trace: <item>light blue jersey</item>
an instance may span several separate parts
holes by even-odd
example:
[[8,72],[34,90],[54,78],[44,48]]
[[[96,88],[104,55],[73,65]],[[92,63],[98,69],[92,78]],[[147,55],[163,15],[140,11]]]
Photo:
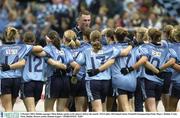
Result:
[[[73,58],[69,50],[65,48],[62,48],[59,50],[54,46],[51,44],[49,44],[44,47],[44,51],[53,59],[58,61],[67,65],[68,64],[70,64],[73,60]],[[53,74],[56,70],[56,69],[51,66],[48,66],[48,71],[47,69],[48,73],[48,77],[52,76]]]
[[[168,61],[171,57],[175,57],[175,53],[165,45],[156,45],[149,43],[151,44],[144,45],[140,47],[141,54],[148,57],[148,61],[156,67],[159,68]],[[148,79],[149,80],[157,82],[161,84],[163,84],[163,78],[160,78],[154,75],[150,75],[146,74],[145,69],[144,69],[142,73],[142,77],[144,77]]]
[[[88,43],[83,43],[81,46],[75,49],[71,49],[72,54],[75,61],[76,61],[77,58],[80,53],[87,49],[91,48],[91,45]],[[86,73],[86,70],[85,65],[82,65],[79,71],[76,75],[78,80],[80,80],[84,78]]]
[[[171,42],[167,40],[162,40],[162,45],[167,46],[168,46],[169,49],[172,50],[174,46],[174,43]],[[174,69],[173,69],[170,67],[166,69],[167,72],[171,72],[174,73]],[[172,51],[171,50],[171,52],[172,52]]]
[[[176,63],[179,63],[180,65],[180,43],[174,43],[174,44],[173,48],[177,55],[176,59]],[[179,84],[180,82],[180,73],[176,71],[174,71],[172,75],[172,81],[174,84],[177,83]]]
[[25,58],[26,62],[25,66],[23,70],[23,78],[24,82],[28,82],[32,80],[37,81],[45,81],[45,75],[47,64],[46,65],[45,61],[43,57],[38,57],[31,54],[31,55],[26,56]]
[[[127,57],[119,57],[115,58],[115,63],[111,66],[112,72],[112,86],[115,90],[117,88],[128,91],[133,92],[135,91],[136,85],[137,71],[133,71],[130,73],[126,75],[123,75],[120,71],[121,69],[126,67],[130,67],[134,64],[136,63],[136,57],[139,55],[136,55],[136,49],[132,49],[128,55]],[[126,43],[120,43],[115,46],[118,48],[125,48],[129,45]]]
[[[9,44],[5,44],[1,46],[0,47],[0,56],[1,54],[0,60],[0,64],[9,64],[9,65],[14,63],[21,59],[23,59],[25,55],[26,55],[31,52],[33,46],[24,44],[15,44],[7,45]],[[17,69],[18,70],[10,70],[2,72],[0,69],[0,79],[5,78],[18,78],[22,76],[21,74],[21,70]]]
[[[117,49],[113,47],[114,48],[108,49],[103,47],[102,49],[97,52],[98,53],[93,52],[93,48],[90,48],[85,50],[81,53],[78,56],[76,60],[80,65],[85,65],[86,70],[92,69],[96,69],[100,67],[103,64],[109,59],[115,58],[115,57],[119,56],[120,52],[120,50],[117,50]],[[109,80],[111,78],[110,74],[109,69],[106,70],[96,75],[91,77],[88,76],[87,71],[86,74],[86,78],[84,79],[89,80]]]

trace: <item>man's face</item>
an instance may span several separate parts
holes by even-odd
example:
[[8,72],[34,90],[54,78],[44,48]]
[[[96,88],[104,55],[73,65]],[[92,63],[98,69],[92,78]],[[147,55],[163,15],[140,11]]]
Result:
[[91,16],[89,15],[82,15],[78,23],[79,26],[81,30],[83,30],[87,28],[88,27],[90,27],[91,20]]

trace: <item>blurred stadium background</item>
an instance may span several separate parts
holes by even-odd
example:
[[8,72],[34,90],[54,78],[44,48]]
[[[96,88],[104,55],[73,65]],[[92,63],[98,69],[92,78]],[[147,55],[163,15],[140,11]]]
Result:
[[144,26],[147,27],[155,27],[161,29],[165,24],[169,24],[176,25],[180,22],[180,0],[0,0],[0,35],[7,26],[13,26],[19,29],[20,33],[24,33],[24,31],[31,30],[38,36],[37,39],[42,39],[49,29],[53,29],[57,31],[60,35],[62,37],[64,31],[73,27],[76,25],[76,18],[79,12],[85,9],[89,10],[92,14],[92,21],[91,25],[93,29],[101,30],[107,27],[113,28],[118,26],[122,26],[132,30],[136,27]]
[[[65,30],[70,29],[76,25],[76,19],[80,11],[87,9],[92,13],[92,21],[91,25],[92,29],[102,30],[107,27],[114,28],[118,26],[126,27],[129,31],[133,31],[134,28],[144,26],[149,28],[154,27],[160,29],[162,29],[164,25],[168,24],[175,25],[180,24],[180,0],[0,0],[0,35],[2,36],[3,30],[8,26],[12,26],[18,28],[21,34],[22,34],[26,31],[30,30],[34,32],[37,36],[37,40],[43,38],[49,29],[55,30],[62,36]],[[15,111],[26,111],[22,101],[18,99],[18,101],[15,105]],[[42,99],[37,106],[38,111],[43,111],[43,104]],[[161,102],[158,107],[159,111],[164,111]],[[0,111],[4,111],[3,110],[0,104]]]

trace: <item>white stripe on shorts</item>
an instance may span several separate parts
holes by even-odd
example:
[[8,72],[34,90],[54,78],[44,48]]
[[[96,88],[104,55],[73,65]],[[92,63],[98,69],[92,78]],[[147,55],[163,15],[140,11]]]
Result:
[[94,100],[94,98],[93,98],[90,86],[90,81],[86,81],[86,88],[88,99],[89,102]]

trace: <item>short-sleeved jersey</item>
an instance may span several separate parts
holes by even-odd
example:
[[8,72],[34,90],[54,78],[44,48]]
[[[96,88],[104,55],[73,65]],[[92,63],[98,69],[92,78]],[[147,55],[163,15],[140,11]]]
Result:
[[[172,50],[170,52],[174,52],[172,51],[174,46],[174,45],[175,44],[167,40],[162,40],[161,44],[162,42],[162,45],[167,46],[168,46],[169,50]],[[170,67],[165,70],[168,72],[172,72],[173,74],[174,71],[175,70]],[[174,55],[173,53],[171,54]]]
[[[180,43],[172,43],[174,44],[173,47],[174,51],[175,51],[177,56],[176,59],[176,63],[180,64]],[[172,77],[172,82],[175,83],[180,83],[180,73],[176,71],[174,71]]]
[[[93,48],[90,48],[85,50],[81,53],[78,56],[76,60],[80,65],[85,65],[86,70],[92,69],[96,69],[106,62],[109,59],[111,59],[116,57],[120,54],[120,50],[117,50],[117,49],[113,47],[114,48],[109,48],[109,49],[102,47],[102,49],[97,52],[98,53],[93,52]],[[89,80],[109,80],[111,78],[110,74],[109,69],[106,70],[96,75],[91,77],[88,76],[87,71],[86,74],[86,78],[84,79]]]
[[[9,44],[5,44],[1,46],[0,47],[0,53],[1,57],[0,60],[0,64],[9,64],[9,65],[14,63],[21,59],[23,59],[24,56],[31,52],[33,46],[24,44],[15,44],[7,45]],[[0,78],[16,78],[21,77],[21,73],[20,69],[15,69],[17,70],[13,70],[3,71],[5,72],[0,71]]]
[[26,63],[24,68],[23,71],[23,78],[24,82],[27,82],[32,80],[37,81],[45,81],[45,77],[46,67],[47,65],[43,57],[38,57],[31,54],[32,55],[25,56]]
[[[70,52],[71,51],[69,51],[65,48],[61,48],[60,50],[56,48],[56,47],[51,44],[48,44],[48,45],[44,47],[44,51],[53,59],[65,64],[70,64],[73,60],[73,58]],[[48,66],[47,71],[49,72],[48,77],[52,76],[53,74],[54,71],[55,73],[56,69],[51,66]]]
[[[163,45],[155,45],[150,43],[150,44],[145,45],[140,47],[141,54],[148,57],[148,61],[156,67],[159,68],[169,60],[170,58],[175,56],[174,52],[172,51],[174,50],[169,50],[169,48],[167,46]],[[154,75],[149,75],[145,72],[145,68],[142,72],[142,77],[144,77],[148,79],[149,80],[157,82],[162,84],[163,82],[163,78],[160,78]]]
[[[79,54],[85,50],[90,48],[92,46],[88,43],[83,43],[80,47],[73,49],[71,49],[71,52],[75,61],[76,61],[77,58]],[[79,80],[83,79],[84,78],[86,73],[86,69],[84,65],[82,65],[79,71],[76,75]]]
[[[136,63],[136,49],[132,49],[128,55],[129,56],[123,57],[119,57],[115,58],[115,63],[111,66],[112,76],[112,86],[113,88],[117,88],[128,91],[133,92],[135,91],[136,85],[137,71],[133,71],[130,73],[126,75],[123,75],[120,71],[121,69],[126,67],[130,67],[134,64]],[[118,48],[122,49],[127,47],[129,45],[126,43],[118,43],[117,45],[116,43],[116,48]]]

